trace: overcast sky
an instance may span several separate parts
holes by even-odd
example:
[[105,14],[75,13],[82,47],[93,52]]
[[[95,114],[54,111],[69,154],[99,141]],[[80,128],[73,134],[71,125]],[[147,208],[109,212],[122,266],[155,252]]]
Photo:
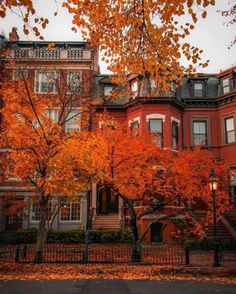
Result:
[[[228,1],[232,2],[233,0],[216,0],[216,6],[208,9],[208,15],[206,19],[201,19],[197,24],[195,29],[188,40],[194,45],[204,50],[204,54],[203,56],[205,60],[209,59],[210,61],[209,66],[203,70],[198,70],[201,72],[216,73],[231,66],[236,65],[236,45],[230,49],[227,47],[234,38],[236,31],[236,26],[231,25],[229,26],[224,25],[226,19],[219,14],[218,10],[226,10],[228,7]],[[72,17],[68,14],[67,10],[58,7],[58,14],[56,18],[52,15],[57,9],[54,1],[50,0],[39,0],[40,4],[36,6],[38,10],[38,14],[48,18],[50,22],[43,34],[45,39],[49,41],[82,41],[80,33],[75,34],[70,30]],[[18,27],[18,32],[21,40],[36,40],[34,36],[26,37],[22,32],[22,23],[20,18],[13,13],[9,13],[7,17],[0,22],[0,28],[5,34],[7,37],[13,26]],[[101,70],[102,73],[107,73],[106,66],[103,62],[100,62]]]

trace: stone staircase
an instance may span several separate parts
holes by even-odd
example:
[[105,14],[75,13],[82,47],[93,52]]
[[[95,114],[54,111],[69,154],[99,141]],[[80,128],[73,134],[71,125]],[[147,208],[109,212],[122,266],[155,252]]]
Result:
[[231,225],[234,229],[236,232],[236,209],[229,211],[224,213],[224,215],[226,219]]
[[[234,238],[232,234],[229,229],[228,230],[225,224],[224,224],[222,220],[220,220],[217,224],[217,232],[218,238],[222,240],[225,239],[232,239]],[[214,226],[212,225],[210,225],[206,227],[206,234],[207,238],[213,238],[214,236]],[[203,222],[206,214],[204,211],[200,211],[195,214],[195,219],[200,222]],[[236,220],[236,211],[232,211],[224,213],[225,217],[227,215],[226,219],[228,222],[229,216],[232,220]],[[231,225],[232,226],[230,222],[229,225]]]
[[[217,234],[219,239],[224,240],[233,239],[233,237],[229,230],[226,227],[222,221],[220,220],[217,224]],[[213,238],[214,236],[214,227],[213,225],[209,225],[206,230],[206,234],[208,238]]]
[[104,214],[96,215],[92,223],[92,229],[97,230],[107,230],[116,231],[120,230],[120,225],[119,214],[115,214]]

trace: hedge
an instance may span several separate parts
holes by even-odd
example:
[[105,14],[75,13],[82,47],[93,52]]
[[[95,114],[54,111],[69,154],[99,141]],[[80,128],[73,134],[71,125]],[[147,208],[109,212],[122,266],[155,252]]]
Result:
[[[210,238],[206,239],[201,239],[203,240],[195,239],[189,239],[185,241],[184,245],[185,247],[190,249],[191,250],[195,250],[206,251],[213,250],[214,248],[214,240],[213,238]],[[232,251],[230,250],[236,251],[236,242],[232,240],[222,239],[220,239],[219,242],[219,250],[226,251]]]
[[[133,241],[130,233],[126,231],[100,231],[90,230],[87,235],[87,241],[95,243],[127,243]],[[0,233],[0,244],[14,244],[31,243],[35,243],[37,238],[37,229],[29,229],[27,230],[20,230],[12,232],[6,231]],[[81,230],[71,230],[69,231],[49,231],[47,235],[47,243],[81,243],[85,242],[85,231]]]

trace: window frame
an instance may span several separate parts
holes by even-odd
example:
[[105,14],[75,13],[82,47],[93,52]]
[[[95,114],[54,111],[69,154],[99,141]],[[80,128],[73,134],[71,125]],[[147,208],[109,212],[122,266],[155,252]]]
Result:
[[[53,83],[53,87],[52,91],[42,91],[42,87],[41,85],[42,77],[40,80],[39,75],[42,74],[46,74],[47,72],[54,73],[55,75],[55,82],[58,78],[59,80],[59,72],[57,70],[49,69],[39,69],[35,71],[34,91],[37,94],[56,94],[57,92],[57,87],[56,83]],[[38,82],[38,87],[37,85]]]
[[[172,147],[174,150],[178,150],[179,148],[179,126],[178,122],[174,121],[172,121]],[[175,135],[174,132],[174,125],[176,128],[177,132]],[[174,147],[174,139],[176,139],[176,147]]]
[[[68,129],[71,129],[71,131],[81,131],[81,121],[78,125],[78,123],[76,123],[75,119],[79,119],[81,120],[82,113],[81,108],[76,108],[74,109],[69,111],[69,115],[73,112],[77,111],[79,115],[73,115],[69,120],[65,122],[65,134],[70,134],[70,130],[68,133]],[[69,128],[69,126],[74,126],[72,125],[76,125],[79,127],[77,128]],[[67,114],[68,116],[68,111]]]
[[[28,68],[16,68],[14,69],[13,70],[13,81],[18,81],[22,79],[27,80],[29,79],[29,72]],[[21,71],[23,71],[23,78],[21,75]],[[26,76],[25,74],[26,72]]]
[[[194,98],[203,98],[204,94],[204,83],[200,81],[194,81],[193,84],[193,94]],[[202,89],[201,87],[201,90],[194,88],[197,86],[195,85],[201,85]],[[201,95],[197,95],[197,92],[200,92],[201,91]]]
[[[222,90],[222,94],[224,95],[230,93],[231,89],[230,88],[230,77],[224,77],[226,78],[222,78],[222,84],[221,82]],[[228,82],[225,86],[224,84],[225,81],[229,81]],[[225,92],[225,89],[228,88],[228,91]]]
[[[29,218],[30,224],[38,224],[39,222],[39,218],[38,220],[34,220],[33,217],[33,212],[34,214],[33,207],[35,205],[37,205],[37,210],[39,211],[38,213],[40,214],[39,205],[38,201],[34,201],[36,202],[31,203],[29,206],[30,213],[29,214],[30,217]],[[49,220],[51,223],[52,219],[52,215],[53,217],[52,211],[53,213],[53,207],[54,203],[53,202],[53,198],[50,197],[48,201],[48,205],[50,205],[50,218]],[[48,219],[47,220],[48,222]]]
[[[225,144],[230,144],[235,143],[236,139],[235,141],[236,137],[235,139],[235,119],[233,115],[225,117],[224,118],[224,138]],[[232,119],[233,121],[233,129],[231,130],[227,130],[227,120],[229,120]],[[234,136],[234,141],[230,142],[229,143],[227,134],[230,132],[233,132]]]
[[229,194],[231,203],[234,204],[236,203],[236,166],[230,166],[229,169]]
[[[164,146],[163,141],[163,119],[161,118],[149,118],[148,125],[149,129],[148,129],[150,133],[154,134],[158,134],[161,142],[159,143],[158,144],[159,147],[163,148],[163,144]],[[158,132],[152,132],[151,129],[151,121],[160,121],[161,123],[161,133],[159,136]]]
[[[67,72],[67,94],[78,94],[82,93],[82,70],[72,69],[68,69]],[[70,91],[70,84],[69,77],[71,73],[76,73],[78,72],[79,74],[79,85],[76,86],[79,87],[79,91],[75,91],[75,90]],[[72,87],[74,86],[73,84]]]
[[[139,135],[139,121],[137,120],[130,122],[130,129],[132,137],[138,137]],[[134,126],[136,127],[131,127]]]
[[[61,219],[62,215],[61,209],[64,207],[61,207],[59,214],[59,222],[62,223],[81,223],[82,221],[82,199],[78,199],[77,201],[69,201],[65,204],[67,205],[69,204],[70,209],[69,216],[69,220],[63,220]],[[72,220],[72,205],[74,204],[79,204],[79,219],[77,220]]]
[[[104,86],[103,91],[104,97],[108,97],[112,95],[113,94],[111,94],[114,89],[114,86],[109,84],[105,85]],[[106,93],[106,89],[109,89],[108,93]]]
[[[193,117],[195,118],[191,118],[191,144],[192,146],[196,146],[198,145],[204,147],[208,147],[210,145],[210,141],[209,122],[208,118],[201,118]],[[205,144],[195,144],[195,135],[201,135],[204,133],[195,134],[194,131],[194,123],[197,122],[204,122],[205,124]]]

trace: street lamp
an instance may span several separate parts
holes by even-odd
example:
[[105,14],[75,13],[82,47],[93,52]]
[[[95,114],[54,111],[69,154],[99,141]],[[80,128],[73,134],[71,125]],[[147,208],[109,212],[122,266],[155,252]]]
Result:
[[214,261],[213,266],[220,266],[219,258],[218,241],[217,231],[216,212],[216,192],[218,188],[218,179],[216,178],[214,169],[212,168],[210,172],[209,183],[209,188],[211,192],[213,200],[213,208],[214,226]]

